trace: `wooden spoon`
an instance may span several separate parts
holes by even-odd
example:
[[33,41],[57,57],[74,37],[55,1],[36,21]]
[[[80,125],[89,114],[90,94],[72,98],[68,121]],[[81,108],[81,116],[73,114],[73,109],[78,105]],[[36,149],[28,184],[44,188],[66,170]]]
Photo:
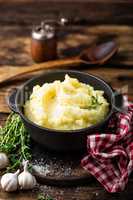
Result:
[[76,66],[81,64],[98,65],[105,63],[108,60],[115,54],[118,49],[118,46],[116,42],[114,41],[110,41],[105,43],[104,43],[90,48],[83,51],[78,56],[70,58],[60,60],[50,61],[43,63],[35,64],[31,66],[15,67],[4,67],[0,69],[0,83],[3,83],[11,80],[18,76],[26,74],[37,71],[40,71],[46,69],[59,68],[63,68],[66,66]]

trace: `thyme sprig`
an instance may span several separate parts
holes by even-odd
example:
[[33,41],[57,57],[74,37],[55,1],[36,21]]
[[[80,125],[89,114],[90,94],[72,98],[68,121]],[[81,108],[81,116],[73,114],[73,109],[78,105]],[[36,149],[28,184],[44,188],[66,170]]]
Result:
[[98,97],[97,95],[95,96],[90,97],[92,98],[91,101],[92,99],[92,103],[90,107],[91,108],[95,108],[100,105],[101,105],[103,104],[99,102]]
[[18,167],[19,167],[23,160],[29,160],[31,159],[30,146],[29,148],[30,142],[30,137],[25,128],[18,114],[12,113],[11,113],[7,119],[5,126],[0,128],[0,152],[5,152],[8,156],[10,161],[10,165],[7,169],[7,171],[14,170]]

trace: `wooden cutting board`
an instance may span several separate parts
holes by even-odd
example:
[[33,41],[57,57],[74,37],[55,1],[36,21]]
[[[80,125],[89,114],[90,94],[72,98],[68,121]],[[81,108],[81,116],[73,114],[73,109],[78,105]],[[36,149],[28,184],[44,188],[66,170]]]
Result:
[[38,182],[44,184],[48,185],[61,186],[72,186],[83,185],[91,181],[94,181],[94,178],[87,172],[81,167],[80,162],[83,157],[86,154],[80,153],[82,152],[70,153],[65,153],[61,154],[61,153],[50,152],[45,149],[41,148],[38,144],[33,144],[31,150],[32,148],[32,153],[33,157],[32,161],[33,169],[33,174],[35,175]]

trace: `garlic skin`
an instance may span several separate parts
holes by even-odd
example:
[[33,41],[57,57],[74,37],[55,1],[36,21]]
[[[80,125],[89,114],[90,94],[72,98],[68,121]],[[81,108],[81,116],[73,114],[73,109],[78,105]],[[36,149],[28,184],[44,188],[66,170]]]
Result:
[[18,174],[20,173],[20,169],[19,171],[18,169],[16,173],[7,173],[2,176],[1,181],[1,186],[4,191],[8,192],[12,192],[17,190],[18,188]]
[[1,152],[0,153],[0,170],[6,168],[9,164],[9,160],[6,154]]
[[28,171],[28,161],[26,161],[24,165],[24,171],[21,173],[20,174],[18,177],[18,181],[20,188],[21,189],[28,190],[29,189],[33,189],[34,188],[36,184],[36,180],[34,176]]

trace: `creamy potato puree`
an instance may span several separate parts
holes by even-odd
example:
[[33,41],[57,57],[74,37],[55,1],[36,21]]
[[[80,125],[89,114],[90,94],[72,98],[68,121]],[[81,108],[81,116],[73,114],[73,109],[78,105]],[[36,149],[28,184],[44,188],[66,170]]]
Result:
[[103,96],[104,92],[99,90],[95,90],[92,86],[83,83],[78,80],[67,75],[65,75],[65,80],[62,82],[58,80],[51,83],[46,83],[41,86],[37,85],[33,87],[33,91],[31,95],[29,100],[25,103],[24,108],[24,112],[27,118],[39,125],[45,127],[60,130],[73,130],[88,127],[97,123],[103,120],[106,116],[109,110],[109,105],[107,101]]

